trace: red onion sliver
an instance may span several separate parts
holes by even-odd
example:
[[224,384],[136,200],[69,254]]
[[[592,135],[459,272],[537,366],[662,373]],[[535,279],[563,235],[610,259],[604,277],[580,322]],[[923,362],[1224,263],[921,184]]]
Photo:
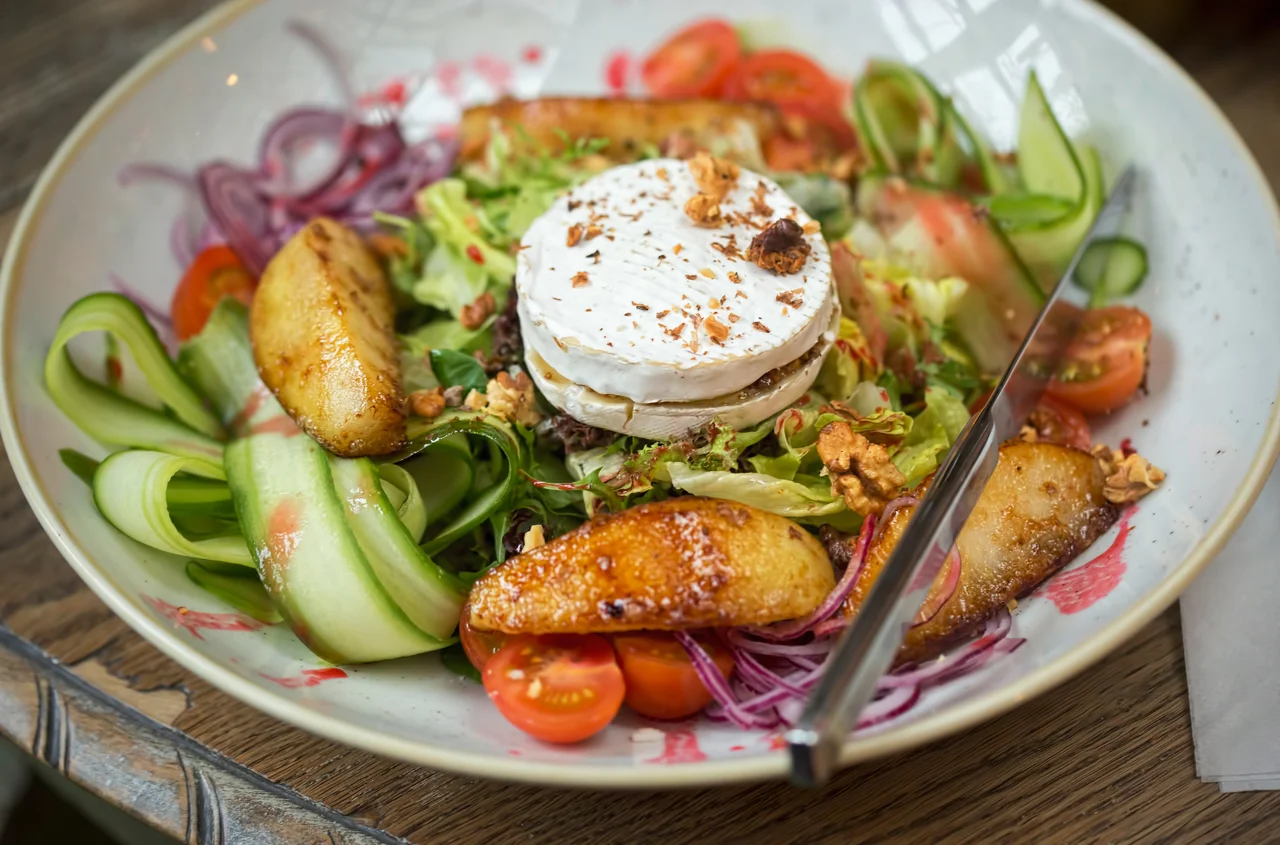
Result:
[[343,53],[320,31],[308,23],[298,20],[291,20],[285,25],[291,32],[309,43],[324,60],[334,77],[340,88],[348,112],[355,109],[357,99],[348,62]]
[[955,593],[961,580],[962,568],[962,558],[958,546],[952,549],[945,563],[947,567],[947,574],[938,596],[928,597],[913,621],[911,627],[915,628],[926,624],[933,620]]
[[762,639],[779,642],[799,637],[830,617],[841,607],[856,584],[865,566],[871,539],[878,521],[874,515],[868,515],[865,519],[849,565],[838,583],[822,604],[807,617],[766,627],[749,627],[748,632]]
[[887,694],[866,706],[860,715],[855,730],[861,730],[885,722],[902,714],[914,706],[920,696],[920,686],[915,686],[892,688]]
[[913,506],[919,503],[918,497],[908,494],[890,500],[881,514],[879,520],[879,524],[875,533],[872,539],[872,546],[879,540],[881,534],[896,511],[905,506]]
[[225,162],[212,162],[201,167],[197,174],[197,181],[206,211],[225,236],[228,244],[255,276],[260,275],[278,246],[273,239],[266,201],[258,192],[250,175]]

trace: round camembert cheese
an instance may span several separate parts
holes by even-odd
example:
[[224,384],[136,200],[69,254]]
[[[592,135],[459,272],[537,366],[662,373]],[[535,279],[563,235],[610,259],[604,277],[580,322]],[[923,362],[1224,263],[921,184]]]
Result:
[[[815,222],[770,179],[743,169],[719,202],[719,225],[699,225],[685,210],[686,202],[701,191],[687,161],[659,158],[617,167],[599,174],[561,198],[529,228],[520,247],[516,279],[519,317],[530,373],[550,402],[583,422],[640,436],[667,437],[716,417],[737,426],[764,419],[799,398],[814,380],[839,318],[832,288],[829,252]],[[746,257],[753,238],[783,217],[793,219],[810,250],[794,273],[767,269]]]

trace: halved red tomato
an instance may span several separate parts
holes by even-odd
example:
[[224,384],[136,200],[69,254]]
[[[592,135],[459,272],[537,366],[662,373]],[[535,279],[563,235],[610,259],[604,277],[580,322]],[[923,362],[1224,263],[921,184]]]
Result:
[[478,631],[471,626],[469,602],[464,605],[460,616],[459,629],[460,643],[469,661],[477,671],[483,671],[490,657],[495,653],[510,639],[509,635],[495,631]]
[[497,708],[512,724],[536,738],[552,743],[571,743],[587,739],[608,725],[620,709],[624,695],[623,677],[609,642],[599,635],[556,635],[542,636],[520,635],[512,638],[488,659],[482,674],[485,689]]
[[1027,422],[1035,429],[1040,440],[1062,444],[1088,451],[1092,444],[1090,427],[1083,414],[1074,407],[1049,395],[1043,395]]
[[1067,362],[1062,366],[1047,388],[1050,395],[1087,414],[1109,413],[1130,401],[1145,378],[1148,348],[1152,332],[1151,320],[1141,311],[1127,305],[1088,310],[1067,352]]
[[[636,632],[611,637],[626,686],[625,702],[631,709],[644,716],[657,719],[680,719],[696,714],[711,702],[712,696],[699,677],[684,647],[668,632]],[[733,656],[710,637],[699,637],[698,641],[712,658],[723,675],[728,678],[734,667]]]
[[842,98],[847,94],[839,83],[829,76],[823,68],[802,54],[786,50],[767,50],[748,55],[724,84],[724,98],[732,100],[757,100],[775,103],[786,113],[800,119],[805,140],[810,140],[822,147],[844,149],[852,146],[855,141],[852,127],[841,111]]
[[712,19],[701,21],[683,29],[655,50],[644,62],[641,68],[641,77],[645,86],[654,96],[669,98],[713,97],[719,95],[725,82],[736,68],[741,58],[741,47],[736,31],[725,21]]
[[175,332],[179,340],[185,340],[199,333],[216,305],[224,296],[231,296],[247,304],[251,303],[256,281],[230,247],[217,244],[202,251],[187,270],[174,293],[171,305],[171,311]]

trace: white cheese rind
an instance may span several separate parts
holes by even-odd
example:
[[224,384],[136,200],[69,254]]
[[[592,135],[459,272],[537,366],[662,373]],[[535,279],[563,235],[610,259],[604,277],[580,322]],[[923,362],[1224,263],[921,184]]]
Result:
[[[763,185],[762,200],[773,212],[713,228],[697,227],[683,212],[684,203],[698,191],[686,161],[661,159],[621,166],[602,173],[559,200],[528,229],[519,254],[516,280],[523,343],[566,379],[600,393],[643,403],[703,401],[740,390],[771,370],[791,362],[817,343],[826,326],[831,285],[829,250],[818,231],[805,236],[812,250],[801,272],[781,276],[744,258],[751,239],[770,221],[792,215],[801,226],[812,221],[773,181],[745,170],[720,206],[727,217],[752,216],[757,185]],[[568,246],[568,231],[576,224],[586,230],[594,221],[601,233]],[[713,316],[730,331],[721,344],[712,341],[705,318]],[[728,245],[730,234],[741,257],[731,258],[713,246]],[[798,304],[779,302],[780,295]]]
[[663,440],[679,436],[714,419],[736,428],[749,426],[773,416],[800,399],[812,385],[838,332],[840,313],[833,307],[826,331],[819,336],[819,354],[801,368],[770,389],[758,392],[743,401],[731,395],[692,403],[636,403],[623,397],[604,395],[568,380],[558,373],[534,351],[526,351],[528,371],[535,384],[549,402],[579,421],[599,428],[648,439]]

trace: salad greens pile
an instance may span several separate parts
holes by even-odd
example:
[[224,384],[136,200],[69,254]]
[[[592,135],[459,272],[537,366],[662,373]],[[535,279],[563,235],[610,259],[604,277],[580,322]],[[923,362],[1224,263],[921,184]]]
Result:
[[[87,435],[119,450],[101,462],[65,449],[66,465],[91,484],[99,510],[119,531],[154,549],[194,560],[186,570],[193,581],[256,619],[285,619],[316,654],[334,661],[379,660],[448,646],[469,582],[522,548],[524,534],[534,525],[557,537],[597,514],[684,494],[733,500],[784,516],[812,529],[858,530],[863,520],[834,492],[816,450],[820,431],[837,420],[884,447],[912,487],[934,472],[1002,366],[989,314],[994,304],[1033,315],[1044,298],[1043,283],[1059,272],[1100,208],[1103,184],[1097,152],[1067,140],[1033,75],[1024,111],[1018,157],[998,157],[925,77],[899,64],[875,61],[855,89],[851,111],[871,162],[855,190],[823,174],[774,174],[852,263],[837,281],[845,311],[836,340],[811,390],[790,408],[741,430],[714,423],[660,443],[593,429],[540,402],[544,420],[530,427],[476,405],[454,403],[438,417],[410,419],[407,448],[377,461],[335,458],[298,431],[257,377],[244,307],[227,299],[172,361],[139,307],[118,294],[93,294],[67,310],[46,361],[45,380],[53,400]],[[507,134],[494,131],[483,160],[422,188],[414,200],[419,216],[375,215],[400,248],[385,256],[397,300],[407,390],[441,387],[459,396],[491,393],[498,372],[519,373],[523,358],[511,291],[520,236],[560,195],[604,168],[604,140],[564,138],[563,152],[515,155]],[[67,349],[72,339],[86,332],[102,332],[131,355],[151,395],[144,402],[83,375]],[[1099,301],[1135,288],[1145,273],[1145,252],[1118,238],[1086,263],[1083,277]],[[496,306],[477,323],[467,309],[487,293]],[[946,240],[938,235],[937,220],[953,223]],[[973,254],[988,262],[975,274]]]

